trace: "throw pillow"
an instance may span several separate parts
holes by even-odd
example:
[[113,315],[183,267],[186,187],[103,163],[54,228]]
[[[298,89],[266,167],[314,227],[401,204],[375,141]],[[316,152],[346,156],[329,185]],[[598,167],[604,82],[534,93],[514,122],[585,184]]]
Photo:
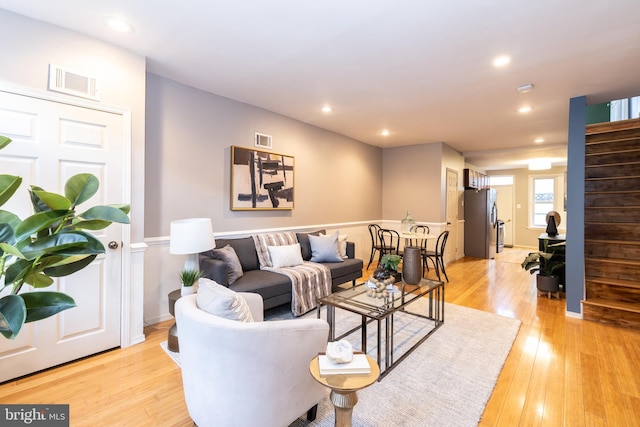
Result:
[[[346,259],[348,258],[346,251],[347,247],[347,241],[348,235],[346,234],[339,234],[338,241],[338,251],[341,258]],[[324,236],[324,233],[319,234]]]
[[309,237],[312,253],[311,262],[342,262],[343,260],[338,251],[338,232],[334,233],[335,234],[324,236],[314,236],[310,235]]
[[210,314],[231,320],[235,320],[245,322],[254,322],[248,305],[242,297],[232,290],[209,279],[201,278],[199,281],[199,287],[196,299],[196,303],[198,308]]
[[224,261],[227,267],[227,274],[228,284],[231,285],[238,279],[243,276],[243,272],[241,264],[239,259],[233,247],[229,245],[227,245],[221,248],[216,248],[211,251],[212,257],[219,260]]
[[347,241],[348,235],[346,234],[340,234],[338,239],[339,251],[340,256],[344,259],[348,258],[346,253],[347,247]]
[[268,249],[273,268],[291,267],[303,264],[303,261],[300,244],[296,243],[291,245],[273,246],[268,246]]

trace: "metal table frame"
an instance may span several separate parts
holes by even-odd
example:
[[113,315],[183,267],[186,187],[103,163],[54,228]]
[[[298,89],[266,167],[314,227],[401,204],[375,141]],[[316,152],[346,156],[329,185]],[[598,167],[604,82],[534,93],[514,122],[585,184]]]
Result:
[[[381,371],[378,382],[410,354],[444,323],[444,282],[423,278],[419,285],[410,285],[402,283],[399,292],[395,293],[386,301],[373,304],[378,301],[366,296],[367,289],[364,283],[332,294],[319,299],[317,315],[320,319],[323,304],[327,309],[327,321],[329,325],[329,341],[339,340],[360,329],[361,333],[361,351],[367,354],[367,323],[377,322],[377,361]],[[401,312],[426,319],[434,322],[434,326],[409,349],[394,360],[393,338],[394,332],[394,313]],[[342,309],[361,316],[361,324],[337,337],[335,335],[335,308]],[[428,296],[428,314],[425,315],[405,310],[407,306],[421,298]],[[380,363],[382,359],[382,326],[384,322],[384,364]]]

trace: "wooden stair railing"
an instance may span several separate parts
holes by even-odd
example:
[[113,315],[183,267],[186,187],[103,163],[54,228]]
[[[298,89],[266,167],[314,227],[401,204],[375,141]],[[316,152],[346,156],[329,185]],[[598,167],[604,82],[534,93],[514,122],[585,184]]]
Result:
[[586,129],[585,175],[585,227],[584,231],[585,245],[585,274],[586,296],[582,302],[584,319],[640,328],[640,119],[588,125]]

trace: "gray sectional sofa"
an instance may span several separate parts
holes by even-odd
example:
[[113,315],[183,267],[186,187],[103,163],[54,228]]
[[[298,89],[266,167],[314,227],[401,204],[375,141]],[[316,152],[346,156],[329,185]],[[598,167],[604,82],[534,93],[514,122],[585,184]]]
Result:
[[[291,303],[292,295],[292,283],[286,275],[260,269],[257,251],[252,237],[229,239],[216,239],[216,248],[222,248],[229,244],[235,251],[242,267],[242,276],[229,286],[227,271],[228,267],[226,262],[215,257],[212,251],[207,251],[199,254],[200,269],[206,277],[237,292],[251,292],[260,294],[263,298],[265,310],[284,304]],[[331,273],[333,291],[339,290],[338,285],[352,281],[362,277],[363,260],[355,259],[355,246],[353,242],[346,242],[346,258],[341,262],[327,262],[322,264],[327,266]],[[296,233],[301,249],[303,260],[310,261],[312,252],[308,234],[317,235],[325,230],[321,230],[311,233]]]

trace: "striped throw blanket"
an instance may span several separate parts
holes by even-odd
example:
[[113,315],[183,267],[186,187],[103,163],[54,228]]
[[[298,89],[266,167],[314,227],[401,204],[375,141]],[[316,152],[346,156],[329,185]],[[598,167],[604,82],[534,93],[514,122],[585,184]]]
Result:
[[331,277],[329,269],[322,264],[305,261],[303,264],[292,267],[273,268],[268,248],[270,246],[292,245],[298,243],[295,232],[282,232],[280,233],[267,233],[252,235],[256,247],[261,269],[285,275],[292,281],[292,301],[291,308],[294,315],[299,316],[311,310],[317,306],[317,299],[331,293]]

